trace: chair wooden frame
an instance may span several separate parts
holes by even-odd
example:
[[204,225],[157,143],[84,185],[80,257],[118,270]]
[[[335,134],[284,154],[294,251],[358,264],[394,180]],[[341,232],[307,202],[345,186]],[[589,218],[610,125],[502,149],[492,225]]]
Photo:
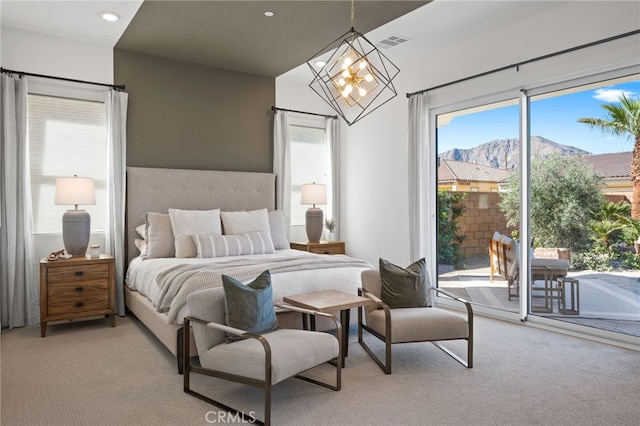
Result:
[[[367,297],[374,301],[378,306],[378,308],[384,310],[385,322],[385,335],[380,334],[375,330],[363,323],[363,307],[358,307],[358,341],[363,348],[382,370],[387,374],[391,374],[392,368],[392,345],[405,342],[392,343],[391,308],[378,297],[360,287],[358,292],[360,296]],[[469,327],[467,341],[467,360],[465,360],[440,343],[440,340],[463,340],[459,338],[434,340],[422,340],[429,341],[467,368],[473,368],[473,310],[471,304],[467,301],[452,294],[442,289],[431,287],[435,292],[443,294],[465,305],[467,316],[467,322]],[[372,335],[381,340],[385,343],[385,361],[383,362],[364,341],[363,334],[363,329]],[[440,308],[426,307],[423,309],[438,309]]]
[[508,300],[510,300],[514,297],[519,297],[519,275],[517,268],[514,276],[509,276],[508,258],[507,254],[510,248],[510,244],[491,238],[489,246],[490,264],[490,282],[493,282],[494,275],[497,274],[501,276],[507,283]]
[[[184,339],[183,343],[184,357],[184,362],[183,388],[184,392],[220,408],[237,416],[244,421],[262,425],[271,425],[271,405],[272,393],[271,348],[269,342],[261,335],[255,335],[246,331],[213,322],[209,322],[193,317],[184,317]],[[265,353],[265,380],[260,380],[210,369],[191,364],[190,355],[190,335],[189,330],[193,322],[247,338],[258,340],[263,346]],[[208,397],[197,392],[190,388],[190,373],[195,373],[261,388],[265,391],[264,404],[264,413],[265,418],[263,422],[248,414],[237,410],[221,402]],[[342,333],[342,326],[340,320],[333,315],[301,308],[288,306],[287,309],[309,315],[327,317],[334,321],[336,326],[339,349],[337,358],[329,363],[336,366],[336,374],[335,385],[323,382],[298,374],[293,377],[336,391],[341,389],[342,356],[343,344],[341,339]]]

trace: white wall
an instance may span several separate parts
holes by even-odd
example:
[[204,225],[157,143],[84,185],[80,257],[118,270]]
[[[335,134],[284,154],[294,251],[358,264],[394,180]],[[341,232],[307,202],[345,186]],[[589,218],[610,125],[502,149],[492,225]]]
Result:
[[[111,47],[87,43],[77,40],[47,36],[38,33],[3,27],[0,33],[2,61],[2,67],[19,71],[102,83],[113,84],[113,51]],[[60,234],[36,235],[35,240],[37,257],[42,257],[55,250],[63,248],[62,235],[60,230]],[[92,233],[90,244],[98,244],[104,247],[104,233]],[[35,85],[38,81],[43,79],[32,79]],[[51,84],[56,80],[46,80]]]
[[[341,126],[341,239],[346,242],[348,254],[377,264],[379,256],[400,264],[410,264],[409,252],[407,151],[408,102],[406,94],[536,57],[634,30],[640,29],[640,2],[579,1],[564,3],[557,7],[522,20],[460,42],[408,63],[396,63],[402,71],[394,82],[399,96],[351,127]],[[276,99],[279,107],[302,109],[315,112],[311,99],[319,97],[308,88],[305,83],[285,82],[280,77],[276,81]],[[581,70],[572,68],[572,58],[568,55],[564,60],[567,75]],[[467,87],[477,86],[479,82],[470,82]],[[465,8],[464,2],[458,2],[459,8]],[[634,58],[618,58],[622,61]]]
[[57,37],[11,28],[3,27],[1,31],[2,67],[20,71],[109,84],[113,84],[113,47],[88,43],[77,40]]

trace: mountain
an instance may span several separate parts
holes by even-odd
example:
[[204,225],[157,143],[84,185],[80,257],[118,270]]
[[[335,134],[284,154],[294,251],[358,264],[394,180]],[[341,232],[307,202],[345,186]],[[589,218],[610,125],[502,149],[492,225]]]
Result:
[[[462,149],[454,148],[438,155],[440,158],[459,161],[463,161],[498,168],[505,169],[512,170],[519,164],[520,148],[520,143],[519,139],[499,139],[468,149]],[[562,156],[581,155],[589,154],[589,152],[573,147],[559,144],[539,136],[531,136],[531,148],[532,156],[540,156],[544,158],[552,154],[558,154]]]

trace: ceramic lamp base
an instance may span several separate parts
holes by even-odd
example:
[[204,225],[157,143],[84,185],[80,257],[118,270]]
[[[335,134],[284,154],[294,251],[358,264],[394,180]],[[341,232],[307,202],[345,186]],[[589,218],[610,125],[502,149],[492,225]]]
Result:
[[90,214],[84,210],[67,210],[64,214],[62,219],[63,225],[63,238],[65,249],[68,255],[75,257],[80,256],[85,256],[89,244],[90,234]]
[[315,243],[319,242],[322,234],[323,228],[323,213],[322,209],[318,208],[309,208],[306,213],[306,230],[308,241]]

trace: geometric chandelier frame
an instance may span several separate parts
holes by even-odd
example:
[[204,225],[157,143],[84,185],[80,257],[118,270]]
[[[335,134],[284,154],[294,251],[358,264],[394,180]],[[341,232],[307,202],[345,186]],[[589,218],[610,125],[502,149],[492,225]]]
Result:
[[[352,24],[351,29],[315,54],[307,63],[314,76],[309,86],[343,118],[350,126],[377,109],[397,95],[393,80],[399,72],[398,68],[361,33],[354,29],[354,8],[352,0]],[[330,50],[334,51],[327,60],[321,59],[323,54]],[[324,64],[319,70],[317,64],[319,60]]]

